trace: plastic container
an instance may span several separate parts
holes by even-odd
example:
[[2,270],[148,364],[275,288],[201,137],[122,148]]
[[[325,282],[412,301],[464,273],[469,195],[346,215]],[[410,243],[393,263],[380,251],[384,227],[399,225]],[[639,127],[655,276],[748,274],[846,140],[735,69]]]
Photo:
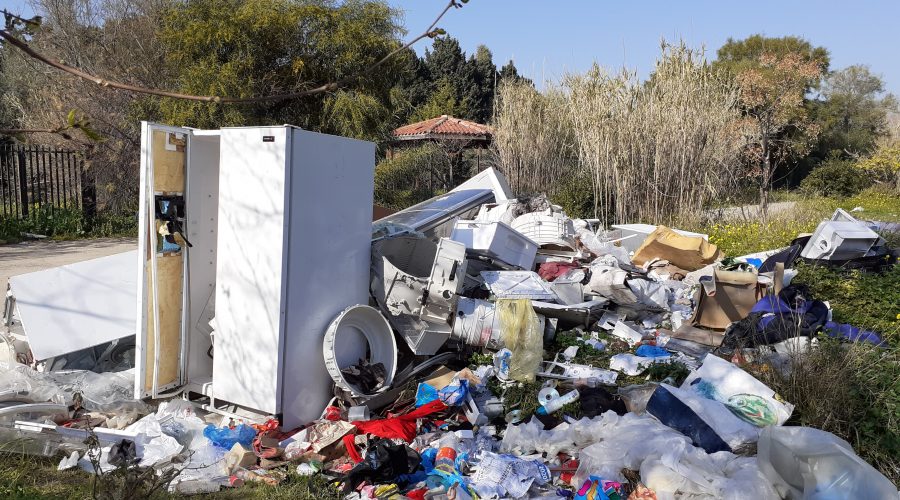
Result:
[[533,266],[537,250],[538,244],[503,222],[495,222],[464,220],[459,220],[455,223],[450,239],[462,243],[469,249],[484,251],[509,264],[530,270]]
[[578,390],[573,390],[565,394],[555,398],[547,402],[541,407],[537,408],[536,413],[540,415],[546,415],[551,414],[557,411],[567,404],[577,401],[580,396]]

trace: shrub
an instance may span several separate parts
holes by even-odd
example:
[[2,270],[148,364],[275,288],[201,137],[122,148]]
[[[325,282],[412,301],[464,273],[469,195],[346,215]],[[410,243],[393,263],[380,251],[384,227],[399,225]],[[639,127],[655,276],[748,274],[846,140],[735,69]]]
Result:
[[[375,168],[375,203],[384,207],[394,209],[402,209],[429,198],[437,194],[449,183],[449,162],[446,154],[439,146],[431,144],[396,151],[392,158],[383,159]],[[457,175],[465,173],[458,171]]]
[[812,196],[837,197],[847,197],[855,195],[870,185],[871,181],[869,177],[861,174],[852,162],[835,158],[829,158],[811,172],[801,183],[801,190],[806,194]]

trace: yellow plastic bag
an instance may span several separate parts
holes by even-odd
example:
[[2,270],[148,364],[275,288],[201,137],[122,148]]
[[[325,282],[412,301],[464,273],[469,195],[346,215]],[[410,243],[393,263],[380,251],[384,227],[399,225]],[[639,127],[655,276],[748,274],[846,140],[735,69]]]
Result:
[[501,299],[496,302],[496,310],[499,315],[501,333],[505,347],[512,352],[509,368],[509,379],[521,382],[529,382],[535,380],[535,375],[540,366],[543,354],[543,333],[540,329],[539,319],[534,311],[530,299]]

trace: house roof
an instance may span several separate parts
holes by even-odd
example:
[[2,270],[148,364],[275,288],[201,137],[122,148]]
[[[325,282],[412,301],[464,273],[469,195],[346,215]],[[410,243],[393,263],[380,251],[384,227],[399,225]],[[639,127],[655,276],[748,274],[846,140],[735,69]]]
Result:
[[435,118],[399,127],[392,132],[393,137],[398,140],[445,139],[489,140],[493,132],[492,127],[446,115],[442,115]]

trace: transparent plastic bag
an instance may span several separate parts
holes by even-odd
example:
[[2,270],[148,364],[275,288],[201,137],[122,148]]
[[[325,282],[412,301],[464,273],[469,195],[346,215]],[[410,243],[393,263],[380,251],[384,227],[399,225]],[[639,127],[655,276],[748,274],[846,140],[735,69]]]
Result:
[[898,498],[898,490],[887,478],[855,454],[849,443],[826,431],[807,427],[783,427],[771,426],[763,429],[758,442],[758,459],[760,471],[770,480],[781,495],[792,499],[815,500],[846,498]]
[[496,304],[496,309],[500,319],[500,323],[504,344],[512,353],[509,365],[509,378],[520,382],[533,381],[542,361],[543,351],[543,332],[538,318],[532,307],[531,300],[525,299],[499,299]]

